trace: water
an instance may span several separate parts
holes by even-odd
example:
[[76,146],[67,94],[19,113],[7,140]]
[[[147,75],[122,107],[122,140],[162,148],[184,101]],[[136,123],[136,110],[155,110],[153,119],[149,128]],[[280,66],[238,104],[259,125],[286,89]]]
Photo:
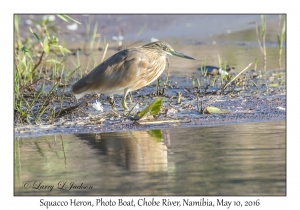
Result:
[[[123,42],[123,46],[128,48],[143,45],[151,42],[152,37],[168,42],[174,49],[184,53],[196,59],[195,61],[174,57],[170,59],[170,74],[179,77],[195,74],[201,74],[197,69],[202,65],[207,65],[220,66],[219,57],[222,62],[234,67],[237,73],[243,70],[249,63],[253,63],[257,58],[257,70],[263,69],[263,56],[259,46],[254,22],[261,25],[261,18],[259,14],[251,15],[228,15],[203,15],[199,14],[161,15],[114,15],[106,14],[104,15],[70,15],[74,18],[82,23],[76,31],[70,31],[66,27],[69,23],[63,21],[58,18],[51,24],[59,26],[59,44],[62,44],[73,52],[73,55],[66,56],[66,61],[62,64],[64,70],[58,69],[58,72],[74,71],[79,66],[79,70],[73,75],[76,80],[90,71],[101,62],[105,45],[109,42],[109,47],[106,54],[105,59],[117,53],[118,43],[111,38],[118,35],[120,30],[122,30]],[[278,34],[278,21],[279,15],[271,15],[266,15],[267,29],[266,35],[267,65],[267,70],[279,70],[286,69],[286,49],[284,41],[282,56],[282,66],[280,69],[278,63],[279,55],[277,38]],[[36,30],[33,24],[27,25],[25,20],[30,19],[40,20],[44,15],[32,15],[26,14],[21,16],[20,32],[25,35],[32,37],[29,26]],[[90,50],[90,46],[92,38],[92,34],[97,22],[97,35]],[[47,70],[47,65],[52,65],[52,63],[47,63],[43,65]],[[60,60],[57,56],[53,56],[54,60]],[[253,64],[249,70],[254,69]]]
[[15,195],[161,195],[286,195],[286,132],[285,121],[277,121],[264,123],[237,124],[209,127],[184,128],[176,129],[95,134],[65,135],[57,135],[15,140]]

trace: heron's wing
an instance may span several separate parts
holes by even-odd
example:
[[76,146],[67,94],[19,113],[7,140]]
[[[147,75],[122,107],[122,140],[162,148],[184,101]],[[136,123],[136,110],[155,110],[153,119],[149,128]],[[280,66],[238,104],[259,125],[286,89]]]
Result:
[[139,78],[140,72],[144,69],[148,67],[148,61],[145,55],[135,48],[130,49],[121,51],[109,58],[105,61],[99,65],[85,77],[78,81],[72,88],[72,89],[75,94],[79,94],[88,90],[90,92],[94,91],[103,92],[112,92],[125,89],[125,88],[130,86],[133,82]]

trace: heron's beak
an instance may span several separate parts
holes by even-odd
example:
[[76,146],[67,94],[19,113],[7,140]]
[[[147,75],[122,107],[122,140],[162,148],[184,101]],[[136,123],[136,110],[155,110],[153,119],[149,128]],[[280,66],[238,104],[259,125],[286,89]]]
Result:
[[171,51],[170,53],[175,56],[183,58],[195,60],[195,59],[180,52],[178,52],[174,50],[175,51]]

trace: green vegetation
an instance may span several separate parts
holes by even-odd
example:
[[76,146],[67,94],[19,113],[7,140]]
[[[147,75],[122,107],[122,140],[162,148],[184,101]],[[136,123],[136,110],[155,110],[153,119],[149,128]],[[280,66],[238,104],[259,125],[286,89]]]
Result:
[[214,106],[208,106],[204,108],[204,112],[208,113],[209,114],[224,114],[229,113],[229,111],[224,109],[222,110]]
[[279,15],[278,28],[278,45],[279,49],[278,66],[281,71],[282,50],[283,43],[285,40],[286,23],[286,17],[284,14],[283,19],[281,15]]
[[265,15],[261,15],[261,27],[260,32],[256,23],[256,33],[259,44],[260,49],[263,54],[264,67],[264,71],[266,71],[267,58],[266,47],[265,38],[266,40],[266,24]]
[[[57,36],[58,27],[46,18],[39,21],[34,21],[36,28],[29,28],[32,36],[23,38],[20,35],[19,27],[20,17],[15,14],[14,21],[14,102],[14,106],[15,122],[23,123],[24,122],[31,122],[40,123],[40,118],[44,113],[48,113],[49,118],[51,118],[51,113],[55,112],[55,106],[52,105],[52,101],[56,98],[62,102],[64,94],[57,88],[61,86],[65,87],[71,76],[79,67],[74,71],[70,73],[64,73],[65,53],[71,53],[68,49],[61,45]],[[67,22],[72,21],[80,23],[66,15],[57,15],[58,17]],[[53,83],[49,91],[45,90],[45,84]],[[53,122],[53,118],[49,120]]]
[[160,98],[158,98],[154,101],[144,109],[142,111],[138,112],[134,118],[135,120],[139,120],[145,118],[149,116],[154,116],[158,114],[159,114],[162,104],[162,99]]

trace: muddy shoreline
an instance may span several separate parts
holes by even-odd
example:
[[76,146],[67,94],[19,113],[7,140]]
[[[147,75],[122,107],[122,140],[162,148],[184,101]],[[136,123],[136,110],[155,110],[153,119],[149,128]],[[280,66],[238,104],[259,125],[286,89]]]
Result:
[[[30,124],[15,125],[14,130],[14,138],[24,138],[57,134],[96,133],[117,132],[121,131],[144,130],[162,129],[221,125],[228,124],[260,122],[286,120],[286,88],[264,88],[263,86],[255,90],[252,89],[244,90],[232,95],[204,95],[198,98],[195,97],[196,87],[192,88],[187,78],[185,83],[180,80],[180,86],[174,86],[165,90],[164,94],[160,96],[163,101],[161,112],[155,118],[136,121],[132,119],[135,114],[156,98],[155,94],[156,88],[155,84],[150,85],[132,93],[133,102],[131,104],[127,98],[129,109],[137,104],[128,117],[121,107],[121,96],[115,96],[116,108],[115,112],[112,111],[110,106],[104,95],[97,99],[102,103],[104,110],[103,112],[96,111],[92,106],[93,101],[81,107],[78,111],[59,118],[51,126],[48,121],[43,121],[40,125]],[[221,109],[225,109],[230,112],[226,114],[204,114],[197,111],[207,106],[215,106]],[[178,103],[178,91],[182,95],[180,103]],[[74,97],[71,93],[69,97]]]

